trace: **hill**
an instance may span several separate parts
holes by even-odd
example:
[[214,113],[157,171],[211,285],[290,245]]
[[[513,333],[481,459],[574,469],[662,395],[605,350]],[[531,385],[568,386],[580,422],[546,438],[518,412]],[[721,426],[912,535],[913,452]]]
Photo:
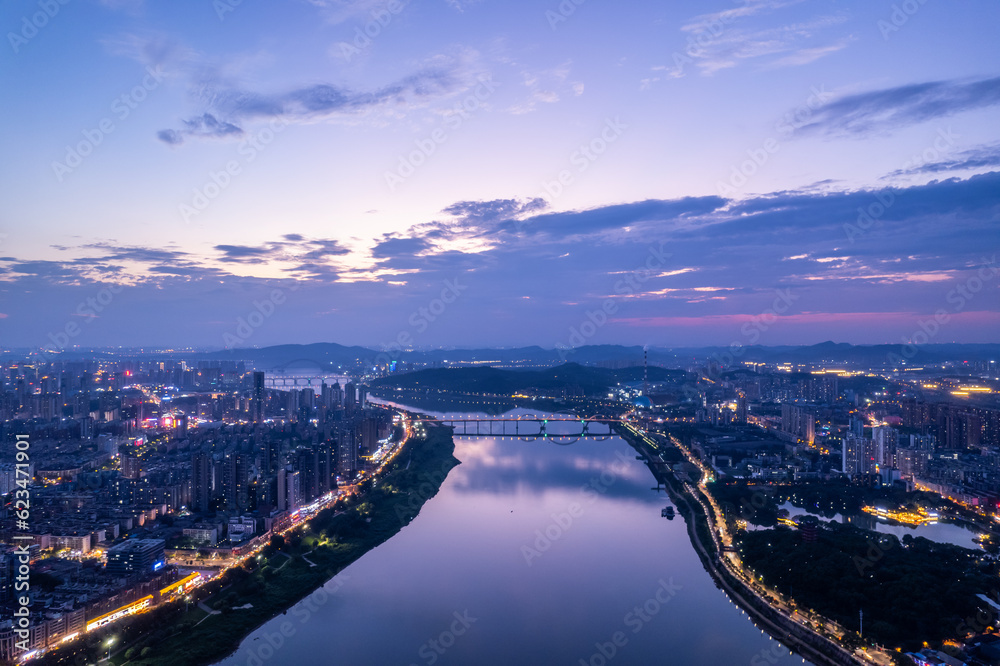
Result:
[[[424,389],[508,395],[534,390],[547,391],[560,391],[566,389],[578,389],[588,395],[597,395],[620,383],[643,381],[643,367],[633,367],[615,370],[602,368],[585,367],[575,363],[567,363],[556,367],[539,371],[511,371],[488,367],[440,369],[431,369],[387,377],[375,381],[371,386],[411,389]],[[649,380],[655,382],[682,380],[687,374],[683,371],[649,367]]]

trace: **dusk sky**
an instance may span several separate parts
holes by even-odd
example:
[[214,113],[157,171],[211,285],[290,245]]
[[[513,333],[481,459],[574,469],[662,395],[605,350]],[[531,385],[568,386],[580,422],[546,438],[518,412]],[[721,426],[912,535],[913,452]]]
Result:
[[404,335],[416,347],[604,344],[651,345],[877,343],[908,340],[939,313],[933,342],[996,342],[1000,323],[1000,53],[996,39],[1000,5],[994,1],[926,2],[761,0],[648,2],[481,0],[214,0],[11,0],[0,6],[3,152],[0,165],[0,347],[43,347],[63,338],[73,345],[248,346],[326,341],[380,348]]

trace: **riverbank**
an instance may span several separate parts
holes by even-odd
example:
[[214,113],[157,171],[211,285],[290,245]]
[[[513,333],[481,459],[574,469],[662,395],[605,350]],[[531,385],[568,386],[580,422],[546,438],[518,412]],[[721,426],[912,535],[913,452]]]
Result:
[[362,495],[339,502],[282,537],[275,537],[258,557],[230,570],[221,579],[204,586],[189,609],[177,604],[162,607],[116,629],[117,643],[126,649],[111,658],[113,664],[136,666],[196,666],[213,663],[235,652],[244,638],[263,624],[297,604],[366,553],[393,537],[417,515],[425,502],[436,495],[448,472],[460,462],[454,457],[454,443],[449,428],[428,425],[425,436],[408,440],[393,461]]
[[712,531],[711,526],[715,520],[710,508],[697,496],[693,486],[678,478],[667,464],[659,463],[660,454],[672,449],[657,444],[627,426],[617,428],[619,436],[647,460],[647,465],[659,483],[663,485],[685,521],[690,539],[703,565],[721,590],[760,627],[783,644],[818,666],[850,666],[861,663],[846,651],[825,637],[801,625],[762,599],[740,579],[732,574],[722,561],[721,547]]

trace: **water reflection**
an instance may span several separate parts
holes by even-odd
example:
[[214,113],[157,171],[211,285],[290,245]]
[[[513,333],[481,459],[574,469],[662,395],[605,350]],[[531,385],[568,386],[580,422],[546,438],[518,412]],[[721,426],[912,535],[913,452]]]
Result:
[[[851,516],[836,513],[830,518],[823,517],[822,520],[832,520],[853,525],[860,528],[893,535],[900,539],[904,536],[923,537],[935,542],[950,544],[975,550],[981,550],[976,539],[981,533],[978,529],[958,523],[934,523],[917,526],[892,524],[868,514],[862,514]],[[792,518],[808,514],[807,510],[795,506],[789,502],[785,502],[778,509],[788,509]]]
[[[231,666],[249,664],[437,664],[690,664],[747,664],[764,655],[768,663],[802,664],[760,631],[715,586],[692,550],[683,520],[668,521],[659,515],[666,497],[651,488],[656,481],[619,438],[561,446],[548,442],[486,437],[456,440],[456,456],[463,462],[450,473],[441,490],[400,533],[337,576],[326,588],[340,587],[303,622],[299,607],[276,619],[245,640],[237,654],[221,663]],[[260,648],[284,621],[290,623],[293,634],[265,661]]]

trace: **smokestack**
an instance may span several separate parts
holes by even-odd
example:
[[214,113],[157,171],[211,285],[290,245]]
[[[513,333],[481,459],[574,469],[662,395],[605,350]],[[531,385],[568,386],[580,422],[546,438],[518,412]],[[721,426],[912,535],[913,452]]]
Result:
[[647,397],[649,393],[648,384],[648,349],[644,346],[644,388],[643,395]]

